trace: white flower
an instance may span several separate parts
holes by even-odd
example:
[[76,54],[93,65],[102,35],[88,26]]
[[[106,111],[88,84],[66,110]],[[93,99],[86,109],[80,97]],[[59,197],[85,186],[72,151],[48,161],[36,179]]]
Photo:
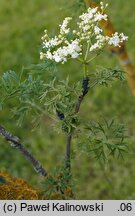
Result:
[[43,52],[40,52],[40,58],[41,60],[44,59],[45,55]]
[[95,14],[97,12],[98,8],[99,7],[94,7],[96,8],[89,8],[88,11],[90,10],[92,14]]
[[91,46],[90,48],[90,52],[95,51],[93,50],[99,49],[99,45],[97,41],[96,43]]
[[106,14],[102,14],[98,12],[99,13],[95,14],[94,19],[97,23],[97,21],[105,20],[106,22],[107,18],[107,15]]
[[71,54],[71,56],[73,59],[78,58],[79,54],[80,53],[74,52]]
[[87,25],[85,26],[82,27],[82,28],[84,32],[88,31],[90,27]]
[[68,49],[70,53],[75,52],[73,51],[80,52],[81,50],[81,49],[79,45],[79,42],[76,40],[75,40],[71,42],[72,43],[68,45]]
[[115,32],[109,40],[108,44],[110,45],[119,46],[120,48],[120,45],[123,41],[128,40],[128,37],[126,36],[122,33],[119,35],[118,36],[118,32]]
[[67,57],[73,58],[77,58],[80,54],[81,49],[77,40],[75,40],[70,43],[72,44],[68,44],[68,46],[61,47],[57,49],[54,53],[53,58],[56,62],[65,62],[67,61]]
[[127,41],[128,40],[128,36],[125,36],[122,32],[120,35],[122,41]]
[[47,51],[46,56],[46,58],[52,60],[53,58],[53,56],[51,52],[49,51]]
[[53,57],[53,58],[55,61],[56,62],[61,62],[62,60],[62,59],[56,52]]
[[45,40],[43,43],[43,48],[52,48],[59,45],[61,41],[55,36],[55,37],[51,39],[48,41]]
[[97,11],[97,7],[95,8],[88,8],[87,12],[82,14],[82,15],[79,16],[79,17],[83,22],[85,24],[89,23],[89,21],[93,19],[94,15]]
[[68,34],[70,32],[70,28],[67,28],[68,25],[70,20],[73,18],[69,17],[66,17],[61,25],[59,25],[60,27],[60,33],[63,34]]
[[110,39],[108,43],[110,45],[119,46],[120,42],[120,37],[119,39],[118,33],[115,33]]
[[108,8],[108,3],[105,4],[105,6],[103,2],[100,2],[100,6],[103,11],[107,6]]
[[102,28],[101,30],[98,26],[95,26],[94,29],[95,34],[100,34],[98,33],[102,32]]

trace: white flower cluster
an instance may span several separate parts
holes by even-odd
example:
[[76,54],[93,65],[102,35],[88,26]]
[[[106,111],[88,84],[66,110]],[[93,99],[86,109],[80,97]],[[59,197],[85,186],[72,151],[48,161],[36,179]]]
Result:
[[47,33],[47,30],[45,30],[45,34],[42,38],[43,42],[43,52],[40,53],[40,58],[42,59],[46,58],[50,60],[54,60],[56,62],[60,62],[64,63],[65,62],[69,59],[75,59],[82,56],[82,60],[85,55],[87,49],[88,53],[97,51],[103,49],[106,44],[116,46],[120,46],[122,42],[128,39],[128,37],[123,34],[124,33],[118,34],[117,32],[110,37],[106,36],[103,35],[102,30],[99,26],[99,22],[102,20],[107,20],[107,16],[104,12],[104,11],[108,4],[104,5],[101,1],[100,6],[101,4],[101,11],[99,12],[97,7],[95,8],[89,8],[86,12],[79,16],[79,22],[77,23],[78,29],[79,30],[71,30],[68,26],[72,18],[70,17],[65,18],[63,22],[60,26],[60,31],[58,35],[50,39]]
[[62,25],[58,25],[60,26],[60,33],[63,34],[68,34],[70,32],[70,28],[67,27],[70,20],[72,20],[72,18],[70,17],[66,17],[63,22]]
[[55,62],[66,62],[69,55],[72,58],[78,58],[79,54],[79,53],[81,50],[81,49],[77,40],[75,40],[73,41],[66,46],[60,47],[55,51],[54,50],[53,54],[49,51],[46,52],[46,54],[42,53],[41,52],[42,58],[46,57],[48,59],[53,60],[54,58]]
[[86,39],[89,40],[92,35],[94,30],[96,34],[102,32],[102,30],[97,26],[98,22],[104,19],[105,20],[107,20],[107,16],[106,14],[102,14],[96,10],[98,10],[98,8],[88,8],[87,12],[82,14],[82,15],[79,16],[80,21],[77,23],[79,27],[80,32],[79,30],[78,35],[79,36],[80,34],[80,38],[86,40]]
[[81,44],[79,44],[79,40],[77,38],[74,40],[69,41],[67,40],[67,36],[70,32],[71,31],[68,27],[69,21],[73,18],[68,17],[66,18],[65,18],[63,22],[60,26],[60,33],[58,36],[54,36],[56,37],[50,39],[48,35],[46,30],[45,29],[45,34],[42,38],[43,42],[43,50],[44,48],[46,52],[41,52],[40,55],[40,59],[42,59],[46,58],[52,60],[53,60],[56,62],[62,62],[62,63],[66,62],[68,58],[78,58],[78,57],[81,53]]
[[109,39],[108,44],[110,45],[119,46],[120,48],[120,44],[126,40],[128,40],[128,37],[126,36],[122,33],[118,35],[118,32],[114,33],[116,34],[113,34],[111,38]]

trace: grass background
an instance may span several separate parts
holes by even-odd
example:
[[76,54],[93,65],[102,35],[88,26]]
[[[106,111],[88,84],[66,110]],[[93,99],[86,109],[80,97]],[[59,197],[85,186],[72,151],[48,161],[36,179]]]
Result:
[[[78,156],[73,162],[73,172],[75,176],[77,199],[135,199],[135,186],[134,182],[135,176],[135,113],[135,99],[131,92],[127,82],[121,83],[116,81],[110,88],[100,87],[95,88],[94,91],[90,92],[81,109],[81,116],[85,115],[87,118],[96,120],[101,118],[101,116],[105,116],[111,119],[116,118],[127,126],[129,138],[128,141],[129,153],[125,155],[124,160],[111,160],[103,169],[98,162],[84,156]],[[32,64],[39,63],[39,53],[41,40],[40,39],[46,27],[51,33],[57,31],[57,26],[65,16],[72,16],[75,18],[80,11],[75,7],[77,0],[71,0],[67,1],[57,0],[46,1],[42,0],[29,0],[24,2],[23,0],[15,0],[11,2],[8,0],[0,0],[0,12],[1,16],[0,23],[0,74],[10,69],[20,72],[22,67],[26,67]],[[0,122],[14,134],[20,136],[22,141],[45,166],[50,171],[57,165],[62,163],[65,148],[64,147],[65,139],[64,135],[59,135],[54,132],[48,123],[46,119],[42,119],[41,127],[35,131],[32,130],[32,125],[27,118],[19,129],[17,126],[15,118],[10,114],[13,104],[9,104],[0,114]],[[130,37],[127,44],[127,48],[131,59],[134,63],[135,49],[135,15],[134,10],[135,4],[135,0],[126,1],[120,0],[114,1],[108,0],[109,5],[108,12],[118,31],[123,32]],[[17,152],[10,148],[10,146],[0,138],[0,168],[6,170],[16,176],[24,178],[34,185],[38,185],[39,178],[25,159]],[[65,78],[68,74],[73,81],[81,77],[80,69],[76,63],[74,65],[72,62],[59,68],[59,78]],[[91,72],[95,69],[96,65],[101,65],[114,68],[118,65],[117,59],[106,50],[104,54],[99,57],[91,66]]]

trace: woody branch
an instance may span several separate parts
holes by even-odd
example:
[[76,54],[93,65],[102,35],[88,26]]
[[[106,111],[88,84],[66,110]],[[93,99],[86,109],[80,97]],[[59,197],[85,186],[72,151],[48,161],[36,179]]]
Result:
[[0,135],[2,135],[5,140],[11,143],[11,146],[16,149],[18,149],[23,156],[30,162],[36,172],[42,176],[47,176],[47,172],[40,163],[26,148],[20,143],[20,139],[12,134],[13,133],[8,132],[4,127],[0,125]]

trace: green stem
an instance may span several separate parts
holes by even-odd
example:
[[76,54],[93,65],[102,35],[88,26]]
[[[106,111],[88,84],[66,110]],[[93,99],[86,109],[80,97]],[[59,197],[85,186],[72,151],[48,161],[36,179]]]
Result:
[[88,55],[89,52],[91,41],[90,39],[89,42],[88,41],[86,52],[84,60],[85,59],[86,62]]
[[96,54],[96,55],[87,61],[87,63],[88,63],[97,57],[99,54]]
[[83,70],[84,78],[85,80],[88,74],[87,71],[87,65],[84,61],[83,66]]

